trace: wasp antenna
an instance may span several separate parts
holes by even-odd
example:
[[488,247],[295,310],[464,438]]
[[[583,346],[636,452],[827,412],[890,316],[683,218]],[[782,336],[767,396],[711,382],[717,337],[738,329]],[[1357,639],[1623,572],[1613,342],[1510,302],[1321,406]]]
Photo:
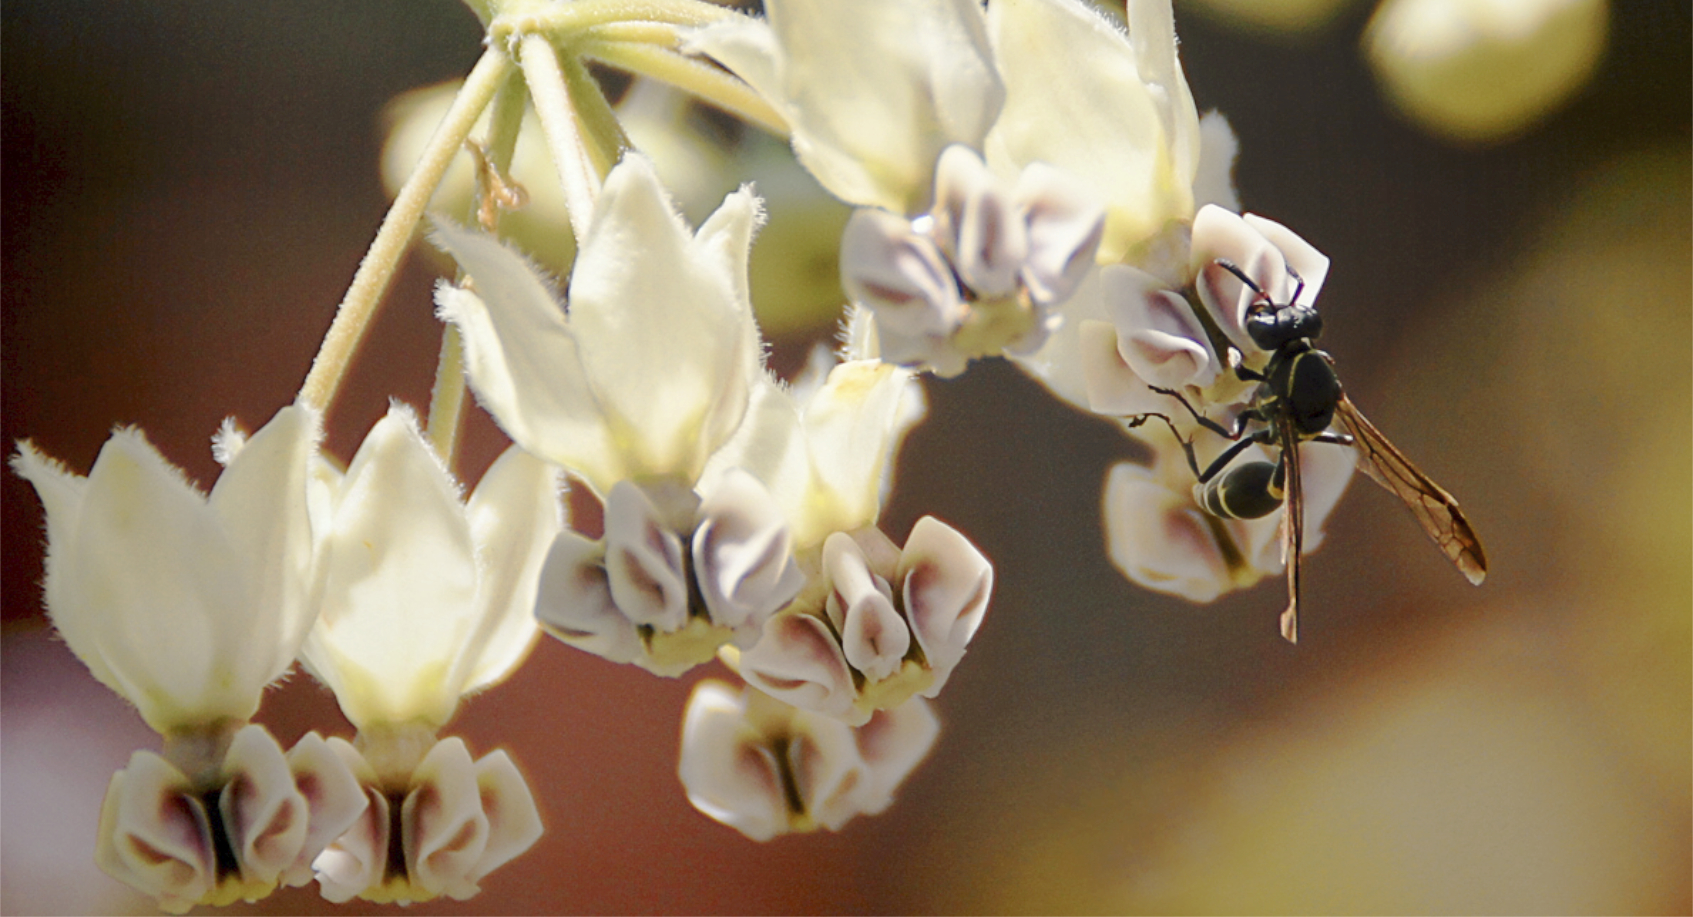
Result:
[[1213,262],[1228,271],[1236,277],[1259,297],[1267,302],[1269,298],[1265,291],[1231,260],[1224,258],[1216,258]]

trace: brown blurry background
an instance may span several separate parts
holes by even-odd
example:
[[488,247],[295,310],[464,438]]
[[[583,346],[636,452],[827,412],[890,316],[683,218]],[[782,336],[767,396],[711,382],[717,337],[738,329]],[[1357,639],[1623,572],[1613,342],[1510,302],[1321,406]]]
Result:
[[[1308,564],[1301,645],[1278,638],[1279,581],[1199,607],[1130,586],[1106,560],[1096,513],[1104,472],[1132,451],[1108,424],[1062,409],[1008,365],[981,364],[957,381],[929,383],[931,419],[908,438],[884,526],[898,539],[926,512],[956,523],[997,563],[995,605],[942,700],[943,737],[890,812],[829,832],[757,845],[693,812],[674,776],[680,716],[689,685],[606,663],[546,639],[514,679],[467,703],[453,728],[478,751],[509,747],[536,790],[549,832],[531,852],[488,878],[480,898],[415,906],[411,913],[1280,912],[1689,913],[1693,597],[1689,19],[1685,1],[1617,4],[1605,63],[1572,104],[1513,143],[1457,148],[1417,131],[1383,104],[1356,44],[1367,7],[1353,4],[1315,35],[1271,37],[1238,32],[1177,4],[1184,66],[1201,109],[1223,109],[1242,139],[1237,181],[1245,207],[1288,224],[1335,260],[1323,297],[1325,340],[1355,401],[1418,463],[1460,497],[1487,544],[1492,572],[1479,590],[1462,581],[1388,495],[1359,478]],[[480,51],[476,20],[455,2],[233,4],[14,0],[2,8],[4,122],[3,443],[26,437],[85,473],[112,424],[135,424],[203,485],[216,479],[207,439],[228,414],[254,429],[292,397],[386,205],[377,170],[382,105],[399,91],[463,75]],[[40,608],[41,510],[29,486],[3,474],[5,618],[0,755],[0,909],[8,913],[151,912],[91,864],[99,801],[109,775],[158,740],[51,636]],[[346,459],[392,398],[425,403],[440,333],[428,300],[433,266],[418,258],[402,274],[330,421],[329,449]],[[259,717],[287,744],[309,729],[348,734],[330,694],[302,675],[270,693]],[[505,443],[479,414],[469,420],[464,471],[473,481]],[[307,887],[231,913],[335,912]],[[777,356],[792,366],[804,343],[779,339]]]

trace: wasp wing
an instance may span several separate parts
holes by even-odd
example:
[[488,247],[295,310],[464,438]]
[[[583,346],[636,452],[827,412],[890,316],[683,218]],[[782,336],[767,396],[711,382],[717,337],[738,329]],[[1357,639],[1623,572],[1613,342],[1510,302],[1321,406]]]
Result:
[[1349,399],[1342,396],[1337,405],[1337,414],[1353,437],[1361,468],[1380,485],[1394,494],[1407,506],[1430,537],[1473,584],[1480,584],[1486,575],[1486,559],[1481,543],[1453,497],[1410,462],[1380,431],[1363,416]]
[[1277,423],[1280,445],[1280,460],[1284,481],[1284,513],[1282,523],[1282,553],[1287,575],[1288,603],[1280,618],[1281,635],[1290,643],[1297,643],[1298,635],[1297,613],[1300,594],[1300,575],[1303,550],[1303,526],[1304,520],[1303,489],[1298,440],[1291,422],[1282,417]]

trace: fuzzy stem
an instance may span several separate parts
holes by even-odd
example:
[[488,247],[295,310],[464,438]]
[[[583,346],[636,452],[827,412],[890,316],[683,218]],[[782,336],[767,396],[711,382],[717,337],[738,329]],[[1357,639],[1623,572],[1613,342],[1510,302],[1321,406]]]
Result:
[[[456,325],[445,322],[434,387],[431,394],[427,431],[432,445],[450,469],[454,467],[462,418],[465,390],[462,337]],[[484,146],[489,166],[494,176],[505,176],[509,171],[529,94],[522,80],[514,71],[494,97]],[[500,206],[488,207],[487,197],[493,189],[479,185],[471,206],[472,220],[480,219],[486,213],[497,223]],[[497,225],[484,225],[483,229],[494,232]]]
[[519,48],[522,69],[555,166],[558,172],[572,229],[579,246],[592,219],[594,204],[600,189],[602,175],[591,161],[589,150],[579,130],[581,126],[565,83],[558,56],[547,37],[530,34],[522,39]]
[[711,65],[678,52],[679,38],[673,27],[646,23],[625,23],[592,29],[577,47],[582,56],[591,58],[618,69],[664,81],[777,136],[787,136],[791,129],[780,113],[742,81]]
[[511,71],[511,60],[501,49],[490,47],[474,67],[424,151],[422,158],[395,198],[340,305],[296,400],[325,412],[332,403],[354,355],[411,240],[412,235],[444,173],[495,92]]

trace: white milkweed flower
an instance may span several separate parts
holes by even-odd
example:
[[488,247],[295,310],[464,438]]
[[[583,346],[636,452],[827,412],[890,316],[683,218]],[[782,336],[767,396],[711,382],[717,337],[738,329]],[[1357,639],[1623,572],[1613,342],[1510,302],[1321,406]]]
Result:
[[722,682],[707,679],[696,686],[685,711],[678,772],[691,803],[701,812],[759,842],[787,833],[840,828],[856,815],[880,813],[891,804],[895,790],[932,748],[939,731],[938,720],[922,698],[913,698],[898,707],[880,712],[860,727],[792,707],[748,687],[738,692]]
[[[1329,259],[1283,225],[1251,214],[1243,216],[1209,205],[1195,215],[1190,268],[1198,304],[1144,272],[1122,266],[1107,274],[1109,323],[1095,322],[1084,330],[1081,354],[1092,409],[1121,416],[1160,411],[1194,443],[1194,459],[1203,468],[1230,444],[1202,428],[1175,400],[1152,387],[1176,392],[1194,408],[1227,428],[1254,399],[1261,384],[1236,372],[1237,367],[1260,372],[1271,357],[1246,332],[1247,311],[1256,303],[1313,306],[1328,272]],[[1285,507],[1255,520],[1219,519],[1201,509],[1190,459],[1171,436],[1147,435],[1156,453],[1151,467],[1120,464],[1109,473],[1103,500],[1108,549],[1115,564],[1132,582],[1204,603],[1284,568],[1278,533]],[[1323,523],[1349,482],[1356,465],[1356,451],[1322,442],[1299,445],[1307,553],[1321,544]],[[1264,446],[1249,446],[1234,462],[1267,461],[1274,456]],[[1231,263],[1259,288],[1255,290],[1222,264]]]
[[[761,481],[786,515],[797,555],[814,557],[829,534],[874,526],[891,483],[891,468],[905,434],[924,414],[922,393],[910,371],[879,360],[853,358],[842,361],[820,349],[803,375],[790,387],[767,375],[756,390],[746,422],[706,468],[706,482],[737,468]],[[857,355],[850,346],[846,357]]]
[[[322,461],[315,472],[313,508],[319,548],[316,589],[321,614],[300,652],[305,667],[334,691],[344,713],[359,730],[356,746],[339,742],[334,750],[358,776],[370,808],[313,862],[324,894],[329,900],[421,901],[444,894],[461,900],[476,893],[479,879],[532,844],[542,833],[538,810],[515,765],[500,751],[473,764],[460,739],[435,740],[435,732],[453,716],[461,697],[502,680],[525,658],[539,633],[531,613],[542,559],[562,525],[557,469],[512,446],[488,469],[467,502],[408,408],[395,404],[368,434],[344,474]],[[390,831],[398,824],[405,870],[389,869]]]
[[1005,93],[992,61],[982,9],[976,0],[767,0],[764,19],[734,17],[693,32],[688,46],[717,60],[766,98],[789,123],[796,157],[826,189],[848,203],[908,215],[925,209],[940,151],[955,142],[978,148],[999,111]]
[[542,278],[523,258],[487,236],[442,226],[436,237],[464,267],[474,287],[439,287],[440,312],[464,332],[469,379],[482,401],[520,447],[582,476],[606,502],[607,531],[601,540],[561,531],[549,552],[535,610],[550,633],[586,650],[672,676],[711,658],[719,645],[732,640],[750,647],[765,619],[789,601],[801,586],[784,517],[762,485],[749,474],[718,476],[702,491],[704,466],[743,422],[755,387],[763,381],[762,351],[747,288],[747,258],[762,209],[749,187],[730,195],[698,231],[690,234],[645,158],[631,153],[609,174],[561,307]]
[[1029,354],[1042,347],[1058,321],[1053,309],[1069,297],[1092,266],[1104,225],[1104,212],[1089,195],[1059,171],[1038,161],[1023,168],[1014,183],[997,178],[973,149],[955,144],[943,150],[937,166],[933,209],[914,221],[886,210],[860,209],[850,219],[843,233],[841,255],[842,284],[851,298],[874,314],[878,350],[882,359],[951,376],[961,373],[970,359],[1004,353]]
[[1224,117],[1215,112],[1199,117],[1177,57],[1173,15],[1169,0],[1129,0],[1127,29],[1076,0],[996,0],[987,13],[998,66],[1008,85],[1007,106],[983,146],[988,164],[1003,174],[1040,162],[1059,169],[1105,208],[1105,227],[1096,258],[1105,269],[1083,278],[1074,293],[1053,310],[1053,332],[1035,353],[1008,353],[1017,364],[1062,399],[1085,409],[1089,403],[1089,381],[1080,367],[1083,349],[1097,349],[1087,330],[1090,322],[1111,322],[1105,306],[1118,264],[1132,265],[1179,289],[1187,284],[1189,225],[1199,207],[1209,204],[1238,208],[1230,174],[1238,144]]
[[[1151,467],[1128,463],[1117,464],[1108,474],[1103,496],[1103,516],[1109,556],[1125,577],[1143,587],[1204,603],[1234,589],[1242,589],[1284,569],[1280,530],[1286,507],[1280,507],[1261,519],[1221,519],[1202,510],[1195,496],[1194,477],[1180,446],[1167,437],[1153,438],[1155,457]],[[1322,443],[1306,443],[1299,446],[1303,490],[1305,554],[1315,551],[1322,543],[1324,523],[1349,482],[1356,465],[1356,451]],[[1235,461],[1268,461],[1272,456],[1263,446],[1253,445]],[[1222,450],[1220,446],[1199,454],[1203,463]]]
[[469,378],[480,400],[513,440],[532,454],[579,474],[604,498],[618,481],[678,482],[685,491],[697,480],[706,460],[738,428],[763,367],[761,346],[748,295],[747,266],[752,234],[762,218],[760,204],[748,187],[732,193],[697,232],[690,232],[666,196],[648,159],[631,153],[609,174],[571,276],[564,308],[540,273],[528,261],[490,236],[439,223],[434,238],[461,264],[474,286],[441,285],[436,292],[440,315],[463,332]]
[[307,501],[308,464],[321,432],[317,413],[291,405],[245,443],[229,422],[214,440],[214,453],[226,467],[209,495],[202,495],[135,430],[120,429],[107,441],[87,478],[72,473],[24,442],[10,464],[34,485],[47,511],[46,607],[64,640],[96,678],[126,698],[165,740],[165,755],[138,750],[108,786],[96,845],[96,861],[108,874],[155,898],[167,910],[259,899],[281,883],[302,884],[311,878],[307,863],[365,806],[351,775],[312,733],[286,755],[266,730],[246,722],[257,710],[264,687],[289,668],[315,615],[307,599],[313,556]]
[[992,591],[993,567],[958,531],[930,516],[918,520],[902,549],[873,527],[829,535],[823,546],[820,571],[796,601],[766,624],[762,639],[748,651],[728,655],[727,660],[749,684],[793,706],[861,726],[878,711],[897,707],[915,694],[933,698],[941,691],[985,616]]

